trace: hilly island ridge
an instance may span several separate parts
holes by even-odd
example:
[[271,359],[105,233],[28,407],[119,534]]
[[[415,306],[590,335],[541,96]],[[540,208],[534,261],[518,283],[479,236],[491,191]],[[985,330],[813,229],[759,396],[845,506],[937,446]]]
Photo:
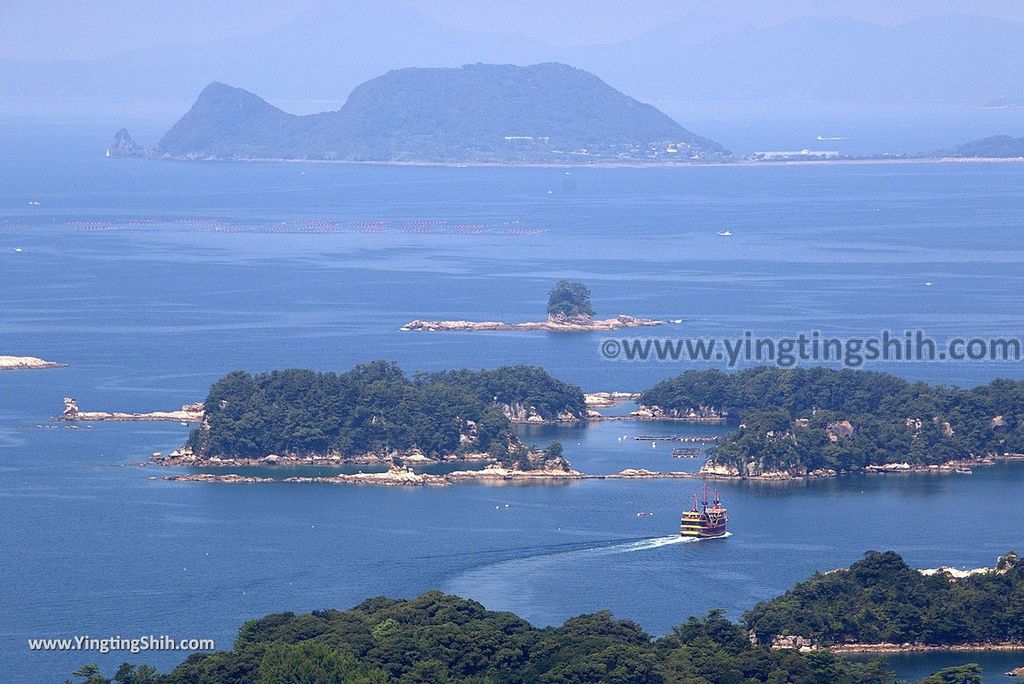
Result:
[[559,162],[695,160],[724,158],[730,154],[718,143],[696,135],[654,107],[627,96],[590,73],[557,62],[525,66],[476,64],[455,68],[408,68],[391,71],[356,87],[340,110],[302,116],[287,113],[246,90],[215,82],[204,88],[191,109],[165,134],[154,149],[139,148],[125,130],[120,131],[111,150],[112,156],[148,156],[189,159],[258,159],[393,162],[555,163]]
[[468,164],[565,164],[762,163],[854,162],[1010,160],[1024,159],[1024,138],[994,136],[939,150],[914,154],[902,153],[851,156],[835,151],[805,149],[788,152],[759,152],[749,156],[735,156],[717,142],[691,132],[657,108],[626,95],[585,70],[554,62],[528,66],[475,64],[454,68],[406,68],[394,70],[358,85],[339,110],[306,115],[290,114],[246,90],[215,81],[204,88],[190,109],[150,148],[138,145],[126,129],[118,130],[107,156],[197,160],[261,160]]

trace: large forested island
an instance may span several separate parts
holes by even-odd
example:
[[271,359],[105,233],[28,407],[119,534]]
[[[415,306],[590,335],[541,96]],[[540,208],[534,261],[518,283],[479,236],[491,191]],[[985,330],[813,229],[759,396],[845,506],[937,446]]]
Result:
[[[261,684],[376,684],[386,682],[548,684],[895,684],[895,678],[880,661],[856,664],[814,646],[793,647],[793,635],[808,634],[825,646],[845,637],[927,639],[946,645],[984,639],[1020,639],[1022,578],[1015,556],[1006,556],[996,570],[969,580],[953,582],[947,574],[924,575],[906,566],[896,554],[870,552],[850,569],[813,577],[775,600],[753,608],[738,625],[714,610],[703,618],[691,617],[665,636],[656,640],[631,621],[616,619],[606,611],[571,618],[558,628],[537,628],[511,613],[489,611],[476,602],[431,591],[411,600],[372,598],[349,610],[275,614],[243,624],[230,651],[193,655],[165,676],[148,666],[122,665],[114,679],[117,684],[233,684],[240,681]],[[922,680],[920,684],[981,684],[981,670],[974,664],[950,668]],[[75,673],[89,684],[110,684],[93,664]]]
[[[999,459],[1024,459],[1024,382],[1004,380],[969,389],[913,383],[885,373],[854,370],[755,368],[729,374],[718,370],[690,371],[655,385],[640,395],[636,418],[726,422],[736,428],[721,438],[698,473],[634,471],[588,475],[572,470],[557,443],[543,450],[523,444],[511,427],[516,423],[578,422],[592,417],[580,388],[559,381],[540,368],[519,365],[481,371],[458,370],[406,376],[398,366],[380,360],[340,374],[293,370],[256,374],[233,372],[213,385],[203,405],[203,423],[191,433],[187,446],[166,461],[173,464],[210,465],[284,464],[315,461],[331,463],[409,465],[430,462],[476,460],[520,473],[531,471],[567,477],[686,477],[784,479],[799,477],[826,477],[855,472],[963,471]],[[443,484],[442,480],[392,478],[383,484]]]
[[759,367],[730,374],[715,370],[687,372],[652,387],[642,394],[640,402],[648,416],[673,418],[711,416],[724,417],[737,424],[737,429],[721,440],[703,472],[707,475],[768,478],[813,475],[823,476],[866,470],[905,470],[965,466],[988,457],[1024,454],[1024,382],[1000,380],[970,390],[909,382],[885,373],[821,368],[795,369]]
[[587,413],[581,389],[553,378],[540,368],[513,365],[492,370],[422,373],[409,377],[395,364],[378,361],[339,374],[290,369],[254,375],[235,371],[212,385],[204,404],[204,423],[191,433],[185,455],[196,462],[234,463],[253,459],[276,462],[296,457],[317,457],[344,462],[400,462],[407,460],[486,459],[517,470],[554,466],[553,461],[567,467],[558,448],[541,452],[523,445],[511,429],[512,422],[580,421]]
[[688,131],[665,114],[618,91],[591,74],[559,63],[526,66],[476,64],[457,68],[409,68],[392,71],[356,87],[340,110],[305,116],[290,115],[248,91],[213,82],[202,91],[192,108],[165,134],[154,150],[141,150],[125,131],[119,132],[111,152],[116,156],[151,156],[196,159],[273,159],[329,161],[551,163],[690,160],[723,157],[726,153],[719,144]]

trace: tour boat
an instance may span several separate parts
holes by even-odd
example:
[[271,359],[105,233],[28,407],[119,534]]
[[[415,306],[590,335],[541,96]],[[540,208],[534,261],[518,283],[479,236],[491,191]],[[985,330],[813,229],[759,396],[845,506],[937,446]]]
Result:
[[727,237],[732,236],[732,232],[729,230],[724,230],[726,231],[722,231],[718,232],[718,235],[723,237]]
[[709,500],[709,494],[706,484],[700,501],[695,494],[692,499],[691,509],[682,513],[680,527],[680,536],[701,539],[725,537],[728,520],[727,509],[722,506],[718,493],[714,492],[713,499]]

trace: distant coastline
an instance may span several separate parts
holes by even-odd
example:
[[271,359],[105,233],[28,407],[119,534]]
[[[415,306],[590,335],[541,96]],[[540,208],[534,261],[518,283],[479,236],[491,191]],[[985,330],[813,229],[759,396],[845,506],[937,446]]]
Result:
[[377,166],[459,168],[549,168],[570,169],[593,168],[634,168],[638,169],[657,168],[661,169],[672,168],[768,167],[876,165],[943,164],[1015,164],[1024,163],[1024,157],[894,157],[888,158],[866,157],[845,157],[825,159],[785,160],[720,159],[716,160],[644,161],[637,160],[623,161],[606,160],[533,162],[441,161],[337,160],[284,158],[215,157],[202,157],[160,156],[152,159],[177,162],[240,163],[278,163]]

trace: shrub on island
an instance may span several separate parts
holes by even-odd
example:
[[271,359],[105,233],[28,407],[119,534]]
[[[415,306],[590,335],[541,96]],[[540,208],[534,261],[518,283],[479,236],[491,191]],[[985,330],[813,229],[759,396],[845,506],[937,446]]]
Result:
[[550,319],[561,321],[576,321],[589,322],[595,313],[590,299],[591,293],[588,287],[582,283],[563,279],[557,282],[550,292],[547,308],[547,313]]

